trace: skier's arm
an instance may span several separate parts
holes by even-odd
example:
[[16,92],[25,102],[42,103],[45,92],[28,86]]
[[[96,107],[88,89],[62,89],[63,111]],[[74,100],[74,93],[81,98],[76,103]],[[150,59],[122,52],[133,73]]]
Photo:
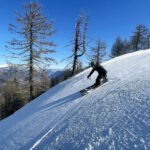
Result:
[[86,77],[88,78],[92,75],[95,70],[94,68],[93,68],[89,75]]

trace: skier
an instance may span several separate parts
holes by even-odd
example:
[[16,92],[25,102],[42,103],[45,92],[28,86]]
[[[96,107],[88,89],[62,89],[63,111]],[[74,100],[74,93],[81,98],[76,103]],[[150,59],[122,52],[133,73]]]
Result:
[[[98,72],[98,76],[97,77],[94,85],[93,85],[95,88],[99,86],[103,83],[107,82],[107,72],[102,66],[97,63],[96,64],[93,62],[91,62],[91,67],[93,68],[89,75],[88,74],[87,78],[91,78],[89,77],[94,73],[92,72],[97,71]],[[102,83],[101,81],[102,79]]]

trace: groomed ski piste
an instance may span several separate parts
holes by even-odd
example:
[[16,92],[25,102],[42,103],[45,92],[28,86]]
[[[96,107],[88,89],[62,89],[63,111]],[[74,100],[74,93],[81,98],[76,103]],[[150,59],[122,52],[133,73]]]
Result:
[[150,50],[143,50],[117,57],[102,64],[107,70],[109,83],[102,87],[98,88],[84,96],[81,97],[80,90],[94,83],[97,74],[96,72],[91,76],[91,80],[87,80],[87,76],[91,70],[90,68],[50,89],[42,95],[37,98],[9,117],[1,121],[0,122],[0,150],[149,150],[150,148]]

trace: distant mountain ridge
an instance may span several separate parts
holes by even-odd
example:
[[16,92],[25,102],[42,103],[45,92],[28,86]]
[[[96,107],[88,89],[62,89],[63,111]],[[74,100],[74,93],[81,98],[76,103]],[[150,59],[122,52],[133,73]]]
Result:
[[[26,80],[28,77],[28,69],[23,68],[19,68],[9,67],[5,65],[6,66],[0,66],[0,84],[4,84],[6,81],[14,79],[15,77],[19,80],[21,80],[26,81]],[[63,73],[63,70],[61,69],[46,69],[45,71],[48,75],[49,78],[59,75],[60,77]],[[39,72],[41,71],[36,71],[36,80],[40,79],[39,78]]]

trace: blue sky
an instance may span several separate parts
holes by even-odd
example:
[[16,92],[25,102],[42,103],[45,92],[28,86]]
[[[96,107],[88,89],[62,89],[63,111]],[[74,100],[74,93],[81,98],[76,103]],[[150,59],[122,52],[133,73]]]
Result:
[[[121,36],[121,38],[129,38],[137,25],[140,24],[144,24],[148,27],[150,27],[150,9],[149,11],[150,4],[150,0],[39,0],[39,2],[43,7],[42,11],[45,16],[48,16],[49,20],[54,20],[54,28],[57,32],[53,37],[54,42],[57,44],[56,50],[57,52],[54,56],[56,60],[60,63],[56,66],[51,66],[53,67],[62,68],[65,64],[59,61],[69,55],[69,47],[65,47],[73,37],[73,33],[76,21],[81,11],[88,13],[89,17],[88,29],[88,33],[87,35],[89,39],[96,39],[101,38],[106,43],[108,52],[110,52],[111,47],[113,43],[117,36]],[[5,46],[6,42],[10,41],[15,35],[9,32],[8,28],[8,24],[11,23],[17,25],[14,16],[14,11],[16,10],[23,14],[22,4],[25,2],[29,2],[29,0],[0,0],[0,16],[1,20],[0,27],[0,65],[5,64],[5,59],[3,55],[8,55],[5,51]]]

